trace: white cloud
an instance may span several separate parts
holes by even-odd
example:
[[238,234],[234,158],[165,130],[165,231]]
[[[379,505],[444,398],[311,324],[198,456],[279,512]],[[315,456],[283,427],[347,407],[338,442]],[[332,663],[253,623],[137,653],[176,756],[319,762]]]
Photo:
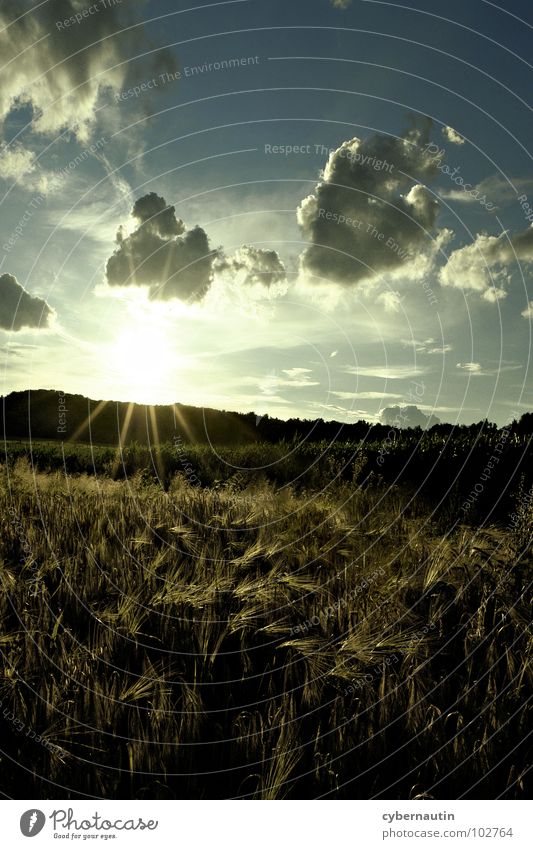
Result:
[[398,400],[404,397],[400,394],[375,391],[352,392],[346,391],[333,391],[329,393],[336,397],[346,400],[352,399],[363,400]]
[[262,395],[269,399],[273,396],[277,396],[280,389],[301,389],[319,386],[320,382],[310,378],[311,370],[303,368],[294,368],[290,369],[283,369],[281,375],[276,373],[274,370],[267,374],[260,377],[251,375],[242,377],[236,380],[236,388],[251,386],[260,391]]
[[510,266],[517,261],[527,263],[533,262],[533,225],[510,237],[506,231],[496,237],[480,233],[471,244],[451,252],[447,262],[440,270],[440,281],[443,286],[478,292],[486,301],[495,302],[506,296],[506,286],[510,279]]
[[302,388],[320,385],[320,381],[312,380],[307,372],[311,371],[304,369],[289,369],[282,370],[286,377],[280,376],[273,372],[258,381],[256,377],[249,380],[255,385],[265,394],[269,394],[281,387],[288,388]]
[[285,267],[276,251],[262,249],[249,245],[243,245],[230,257],[221,257],[216,263],[215,269],[217,273],[229,273],[239,283],[250,286],[256,283],[269,288],[275,284],[283,283],[286,279]]
[[482,294],[483,299],[490,303],[494,303],[507,297],[507,292],[504,288],[494,285],[493,287],[485,290]]
[[474,362],[466,362],[462,363],[457,363],[456,368],[467,376],[475,376],[496,377],[506,372],[521,370],[523,367],[520,363],[506,362],[500,363],[495,367],[488,368],[482,367],[480,363]]
[[451,143],[457,145],[461,145],[465,143],[464,138],[455,130],[451,126],[446,126],[442,128],[442,133],[446,140]]
[[480,203],[480,198],[484,197],[490,202],[496,205],[500,205],[510,201],[516,202],[517,191],[525,192],[533,188],[533,178],[510,177],[506,180],[499,174],[494,174],[475,184],[471,190],[457,189],[439,189],[440,197],[469,204]]
[[460,370],[464,371],[470,374],[481,374],[482,370],[481,364],[476,362],[466,362],[462,363],[457,363],[456,367]]
[[400,312],[402,299],[400,293],[397,291],[385,291],[377,295],[376,302],[382,304],[386,312],[394,314]]
[[9,146],[4,142],[0,146],[0,178],[10,183],[17,182],[25,188],[42,192],[47,188],[47,180],[46,175],[38,170],[35,152],[19,145]]
[[288,369],[283,369],[282,371],[291,378],[296,378],[309,373],[312,373],[312,370],[307,368],[301,367],[295,367]]
[[532,320],[533,320],[533,301],[529,301],[527,306],[526,309],[521,312],[521,316],[527,319]]
[[421,341],[414,339],[407,340],[403,339],[401,340],[403,347],[412,347],[416,353],[421,353],[433,355],[444,354],[454,349],[451,344],[444,344],[437,347],[435,339],[430,338],[423,341]]
[[[413,348],[417,352],[426,352],[426,343],[415,339],[402,339],[401,342],[404,347],[409,347]],[[431,344],[435,340],[430,340]]]
[[335,420],[339,420],[340,416],[344,416],[348,420],[363,420],[369,422],[379,422],[380,420],[379,414],[372,414],[365,410],[361,409],[348,409],[339,405],[322,403],[317,403],[310,406],[316,416],[316,410],[324,410]]
[[383,379],[408,379],[428,372],[428,368],[411,365],[401,366],[374,365],[376,366],[347,366],[342,370],[347,373],[365,377],[375,377]]
[[427,350],[427,354],[435,355],[444,354],[453,350],[453,346],[449,344],[444,345],[435,347]]
[[493,272],[492,277],[495,283],[507,282],[507,275],[503,269],[497,269],[492,261],[493,247],[499,243],[499,237],[480,234],[472,244],[455,250],[450,253],[447,263],[440,269],[440,281],[442,285],[459,289],[476,291],[480,294],[488,290],[491,284],[491,267]]

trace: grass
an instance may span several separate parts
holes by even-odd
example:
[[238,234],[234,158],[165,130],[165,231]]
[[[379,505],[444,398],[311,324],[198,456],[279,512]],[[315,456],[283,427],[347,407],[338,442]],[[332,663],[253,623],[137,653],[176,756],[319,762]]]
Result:
[[[285,445],[234,450],[232,470],[206,450],[187,446],[187,454],[201,484],[192,486],[187,470],[163,464],[161,479],[134,452],[120,471],[114,449],[100,449],[96,466],[82,470],[92,452],[78,449],[78,468],[54,470],[51,445],[32,467],[22,453],[12,449],[1,472],[1,630],[0,729],[3,745],[0,791],[14,798],[459,798],[525,798],[527,764],[531,762],[528,709],[531,680],[528,598],[533,510],[526,483],[512,487],[518,507],[498,524],[466,525],[451,508],[369,472],[368,459],[344,444],[310,469],[309,453],[281,461]],[[262,466],[266,455],[273,464],[251,474],[239,467]]]

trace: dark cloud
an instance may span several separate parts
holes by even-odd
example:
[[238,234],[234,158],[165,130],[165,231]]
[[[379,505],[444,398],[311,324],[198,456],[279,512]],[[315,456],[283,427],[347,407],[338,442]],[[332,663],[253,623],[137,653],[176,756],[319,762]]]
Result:
[[6,273],[0,275],[0,329],[19,331],[23,328],[41,328],[46,327],[54,312],[43,299],[31,295],[21,286],[13,275]]
[[312,243],[302,254],[301,263],[304,272],[345,285],[354,284],[377,273],[396,270],[416,256],[433,230],[438,212],[438,204],[423,184],[437,176],[437,163],[423,148],[429,141],[431,120],[415,121],[400,139],[377,134],[364,141],[354,138],[345,142],[331,154],[313,194],[302,201],[298,210],[298,220],[304,236]]
[[381,411],[381,417],[383,424],[397,428],[409,428],[420,427],[426,430],[441,421],[433,415],[427,416],[415,405],[402,406],[393,406],[385,408]]
[[149,287],[152,298],[162,299],[178,298],[187,301],[197,301],[206,294],[212,282],[214,261],[220,254],[210,248],[207,234],[200,226],[186,230],[182,220],[175,217],[175,207],[167,205],[165,200],[152,192],[136,201],[132,213],[139,226],[127,237],[121,227],[117,234],[117,249],[107,262],[106,273],[108,283],[112,286],[136,285]]
[[174,206],[168,206],[163,198],[152,192],[138,199],[135,203],[132,212],[132,216],[154,232],[161,236],[174,236],[179,235],[184,232],[185,228],[182,220],[176,218]]
[[242,245],[231,258],[222,257],[217,264],[217,270],[235,275],[237,279],[245,285],[252,285],[258,283],[268,287],[276,283],[280,283],[286,281],[286,269],[277,252],[272,250],[267,250],[248,245]]
[[505,244],[501,252],[502,260],[508,263],[515,261],[533,262],[533,225],[530,226],[516,235],[511,236],[510,243]]

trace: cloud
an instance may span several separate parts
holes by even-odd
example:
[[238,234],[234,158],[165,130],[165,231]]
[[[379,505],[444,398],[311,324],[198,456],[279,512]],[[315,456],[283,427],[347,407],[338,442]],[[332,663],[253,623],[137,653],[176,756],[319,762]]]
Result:
[[290,378],[298,378],[302,376],[307,374],[312,373],[312,369],[301,367],[293,367],[291,368],[281,370]]
[[21,286],[13,275],[6,273],[0,275],[0,329],[17,331],[26,328],[45,328],[52,318],[54,313],[45,300],[30,294]]
[[44,191],[47,187],[47,177],[37,169],[37,158],[35,152],[27,149],[18,144],[10,147],[4,141],[0,145],[0,179],[4,180],[11,183],[17,181],[26,188],[34,190]]
[[[140,75],[146,76],[147,63],[156,70],[168,70],[177,64],[167,49],[154,52],[152,58],[134,62],[128,61],[133,57],[148,53],[150,45],[139,17],[139,5],[129,3],[105,4],[99,0],[93,3],[76,0],[56,0],[35,4],[24,13],[20,0],[3,0],[0,4],[0,54],[2,58],[2,85],[0,89],[0,126],[14,110],[24,106],[30,107],[33,130],[52,137],[66,129],[80,141],[87,143],[97,119],[97,109],[102,96],[119,92]],[[33,172],[34,164],[32,153],[22,155],[18,147],[14,152],[13,169],[19,172],[25,164]]]
[[317,410],[321,411],[324,410],[329,414],[334,417],[334,421],[339,419],[339,414],[344,415],[346,419],[370,422],[378,422],[379,418],[377,415],[368,413],[368,411],[359,409],[348,409],[339,405],[322,403],[315,403],[309,406],[315,415]]
[[[331,154],[314,192],[302,201],[297,212],[298,222],[304,236],[311,242],[300,257],[301,268],[306,276],[325,279],[348,287],[376,274],[404,268],[421,253],[428,236],[433,230],[440,205],[423,184],[438,174],[438,161],[421,148],[428,143],[431,121],[427,119],[414,124],[400,139],[377,134],[363,141],[357,138],[346,141]],[[421,181],[413,186],[413,180]]]
[[495,205],[500,205],[509,202],[516,202],[517,191],[526,192],[533,189],[533,178],[510,177],[506,180],[497,173],[485,178],[479,183],[473,186],[473,189],[466,191],[462,189],[439,189],[439,195],[443,198],[465,203],[479,203],[483,197]]
[[516,195],[517,191],[525,191],[533,189],[533,177],[509,177],[509,180],[505,179],[499,174],[495,174],[483,179],[477,186],[478,190],[483,192],[493,200],[499,202],[503,202],[509,200],[516,201]]
[[120,227],[117,233],[117,249],[107,262],[106,271],[107,282],[111,286],[144,286],[149,288],[151,297],[165,300],[176,298],[191,302],[201,300],[211,287],[214,276],[229,277],[239,292],[245,287],[272,288],[274,295],[279,288],[276,284],[286,283],[285,267],[277,252],[244,245],[228,257],[219,249],[211,250],[207,234],[200,226],[187,230],[183,221],[175,216],[175,207],[167,205],[165,199],[152,192],[138,199],[132,209],[133,228]]
[[503,298],[507,297],[507,291],[503,287],[494,285],[493,287],[485,290],[482,294],[483,299],[490,303],[495,303]]
[[398,428],[408,428],[419,427],[426,429],[431,427],[436,424],[440,423],[439,419],[433,415],[427,416],[415,405],[409,405],[404,407],[398,406],[387,407],[381,411],[382,424]]
[[533,262],[533,224],[513,237],[508,241],[506,240],[501,246],[499,253],[502,262],[512,262],[516,259],[527,262]]
[[250,376],[242,378],[240,382],[241,385],[252,385],[257,387],[263,395],[270,396],[277,393],[280,388],[294,388],[298,389],[310,387],[319,386],[321,382],[310,379],[311,369],[292,368],[281,370],[285,376],[280,376],[274,371],[260,378]]
[[380,400],[382,401],[386,399],[395,400],[400,400],[403,396],[397,393],[388,393],[376,391],[353,392],[345,391],[333,391],[330,393],[334,396],[344,400],[354,399],[361,400]]
[[331,0],[331,3],[333,7],[339,9],[344,10],[348,8],[351,4],[352,0]]
[[216,270],[222,273],[229,273],[236,277],[237,282],[247,285],[259,284],[269,287],[277,283],[283,283],[286,279],[286,271],[284,265],[276,251],[257,248],[249,245],[242,245],[231,258],[221,257],[216,266]]
[[426,373],[428,369],[424,367],[414,366],[410,365],[406,366],[397,366],[378,365],[374,366],[345,366],[343,370],[344,372],[364,377],[376,377],[387,380],[402,379],[406,379]]
[[176,218],[174,206],[168,206],[163,198],[152,192],[142,197],[135,201],[132,213],[132,217],[138,220],[146,229],[163,237],[168,236],[177,236],[184,232],[185,227],[182,220]]
[[[418,340],[414,339],[401,339],[401,344],[405,347],[411,347],[417,352],[425,352],[427,343]],[[435,340],[427,340],[431,343]]]
[[421,341],[414,339],[402,339],[401,342],[405,347],[412,347],[418,353],[423,353],[433,355],[440,354],[444,354],[454,349],[453,346],[449,344],[444,344],[441,346],[436,346],[435,339],[430,338],[423,341]]
[[464,138],[459,134],[450,126],[446,126],[442,128],[442,133],[446,140],[451,143],[457,145],[461,145],[465,143]]
[[513,236],[505,232],[496,237],[480,233],[471,244],[451,252],[447,262],[440,270],[440,281],[443,286],[478,292],[487,301],[494,302],[506,296],[506,286],[510,279],[509,266],[518,261],[529,263],[533,261],[533,225]]
[[524,368],[523,364],[511,362],[504,363],[498,362],[497,367],[489,368],[482,367],[480,363],[472,362],[457,363],[456,368],[466,375],[470,376],[499,377],[502,373],[520,370]]
[[456,367],[460,370],[464,371],[471,374],[481,374],[482,370],[481,364],[476,362],[467,362],[463,363],[457,363]]
[[385,312],[394,314],[400,312],[401,306],[401,297],[399,291],[385,291],[376,296],[376,302],[380,303],[384,306]]
[[0,346],[0,351],[4,354],[14,357],[24,357],[28,351],[36,351],[38,346],[34,344],[24,343],[19,342],[11,338],[4,345]]
[[527,319],[532,320],[533,320],[533,301],[529,301],[528,304],[527,308],[521,312],[521,316]]
[[435,347],[427,350],[427,353],[431,355],[437,355],[444,354],[453,350],[453,346],[449,344],[444,345]]
[[166,300],[174,298],[190,302],[199,300],[207,293],[213,278],[213,264],[219,253],[210,248],[207,234],[199,225],[187,231],[181,219],[176,218],[174,206],[168,206],[164,199],[153,192],[138,199],[133,206],[132,216],[138,225],[129,236],[125,234],[124,228],[120,227],[117,236],[117,248],[106,264],[106,276],[109,286],[126,286],[131,285],[148,287],[152,298]]

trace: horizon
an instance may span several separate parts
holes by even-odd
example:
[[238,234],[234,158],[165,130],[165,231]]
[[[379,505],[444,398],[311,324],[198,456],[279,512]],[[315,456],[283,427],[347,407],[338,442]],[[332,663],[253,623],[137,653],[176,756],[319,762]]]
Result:
[[[268,414],[259,414],[254,410],[243,410],[208,407],[202,405],[186,404],[180,401],[161,404],[151,404],[114,398],[94,398],[78,393],[49,388],[41,387],[34,389],[13,390],[5,395],[0,395],[0,399],[3,403],[14,394],[49,393],[63,397],[77,397],[96,405],[97,409],[104,408],[108,405],[124,405],[130,410],[134,407],[144,407],[149,410],[166,409],[175,409],[181,407],[230,415],[234,414],[245,417],[255,416],[257,426],[264,418],[287,423],[292,420],[304,423],[320,420],[327,424],[346,427],[365,424],[369,427],[377,426],[408,430],[420,427],[424,430],[430,430],[433,426],[443,425],[447,427],[471,427],[486,422],[489,426],[494,425],[500,429],[519,421],[524,416],[533,415],[533,410],[514,411],[512,417],[501,425],[485,417],[477,420],[455,423],[426,416],[427,421],[423,423],[421,416],[423,416],[415,405],[395,405],[383,409],[383,420],[371,422],[362,418],[348,422],[328,417],[307,418],[299,416],[285,418]],[[420,413],[420,421],[409,420],[407,411],[415,411],[417,419]]]

